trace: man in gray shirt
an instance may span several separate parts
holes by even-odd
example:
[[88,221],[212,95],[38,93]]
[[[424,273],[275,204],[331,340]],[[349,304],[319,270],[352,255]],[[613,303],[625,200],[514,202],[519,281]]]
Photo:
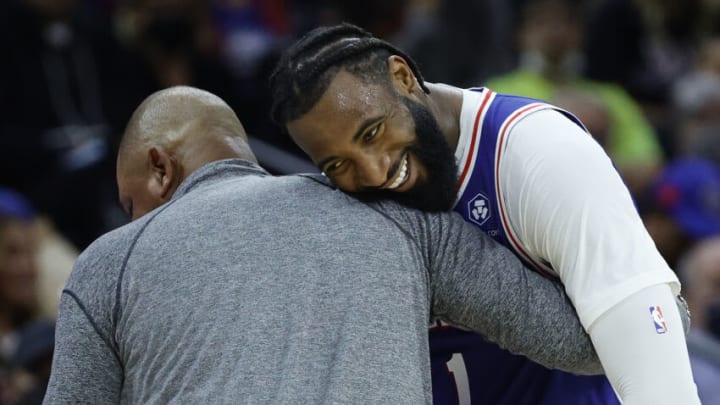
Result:
[[235,114],[222,100],[206,92],[186,87],[177,87],[157,92],[144,101],[131,118],[119,153],[118,176],[121,203],[136,220],[99,238],[81,255],[63,293],[58,320],[52,375],[44,403],[122,403],[410,404],[431,403],[427,325],[436,318],[478,332],[512,352],[522,354],[546,366],[578,373],[602,373],[597,357],[561,286],[526,269],[512,254],[454,213],[427,214],[390,203],[364,204],[330,187],[320,178],[305,176],[272,176],[258,166]]

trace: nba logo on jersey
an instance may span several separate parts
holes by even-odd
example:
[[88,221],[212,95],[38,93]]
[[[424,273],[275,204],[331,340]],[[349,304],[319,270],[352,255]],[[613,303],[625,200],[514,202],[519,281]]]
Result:
[[473,222],[481,226],[491,217],[489,199],[480,193],[468,202],[468,218]]
[[657,334],[663,334],[667,332],[667,326],[662,313],[660,306],[650,306],[649,308]]

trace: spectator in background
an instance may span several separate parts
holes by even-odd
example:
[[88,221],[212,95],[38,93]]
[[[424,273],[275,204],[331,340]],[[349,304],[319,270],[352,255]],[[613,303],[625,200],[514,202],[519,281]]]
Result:
[[691,65],[693,44],[700,35],[713,28],[710,18],[713,13],[706,13],[710,2],[699,0],[676,1],[672,0],[603,0],[595,3],[588,14],[586,53],[588,62],[584,68],[591,79],[619,83],[643,103],[667,104],[670,87]]
[[[27,200],[17,193],[8,189],[0,188],[0,336],[4,338],[34,317],[37,311],[37,299],[36,284],[38,272],[36,257],[38,245],[38,236],[34,221],[37,216]],[[4,342],[1,347],[5,347]]]
[[[619,86],[607,83],[588,80],[582,77],[583,16],[578,4],[568,0],[527,0],[521,11],[518,38],[520,65],[516,70],[488,81],[486,85],[495,91],[520,95],[549,101],[554,99],[557,93],[567,88],[573,91],[594,95],[604,108],[609,119],[605,143],[606,149],[623,176],[631,191],[637,194],[650,182],[662,160],[662,153],[652,128],[635,101]],[[584,116],[583,120],[595,121],[604,119]]]
[[674,83],[691,69],[698,40],[717,33],[720,26],[720,3],[715,0],[687,0],[683,1],[667,0],[603,0],[594,3],[590,12],[585,52],[587,56],[586,72],[591,79],[619,83],[639,102],[656,131],[657,136],[668,160],[678,156],[675,140],[677,128],[671,97]]
[[23,390],[22,379],[13,372],[12,358],[20,342],[18,332],[36,317],[37,306],[36,282],[38,273],[36,261],[36,255],[38,243],[36,229],[33,222],[36,215],[27,200],[15,192],[8,189],[0,188],[0,390],[2,396],[0,400],[9,402],[18,398]]
[[12,190],[0,187],[0,404],[41,404],[49,376],[54,338],[54,323],[60,298],[60,292],[71,270],[76,253],[55,231],[48,219],[41,219],[23,196]]
[[649,195],[641,206],[643,220],[658,249],[672,268],[676,268],[679,258],[699,240],[720,234],[720,169],[713,162],[698,158],[687,158],[670,162],[653,184]]
[[220,57],[220,45],[219,38],[211,20],[210,2],[202,0],[169,1],[159,0],[131,0],[123,3],[119,8],[117,16],[118,24],[122,27],[121,36],[125,42],[143,58],[143,64],[151,74],[154,90],[179,85],[192,85],[221,95],[235,108],[241,95],[237,90],[236,84],[229,70]]
[[38,232],[39,245],[37,255],[38,274],[37,281],[38,307],[38,315],[43,318],[52,319],[56,317],[62,290],[72,270],[75,261],[79,253],[75,247],[57,231],[48,218],[40,217],[35,221]]
[[673,87],[673,104],[680,123],[676,138],[672,144],[679,155],[687,155],[700,156],[713,160],[720,164],[720,34],[706,39],[701,43],[693,69],[677,81]]
[[119,48],[105,25],[84,13],[83,3],[78,0],[12,0],[0,6],[0,93],[0,183],[14,188],[30,199],[38,210],[49,215],[60,231],[80,249],[100,234],[120,223],[112,220],[114,212],[118,212],[112,178],[115,144],[133,106],[148,90],[142,83],[142,70],[131,55]]
[[[427,76],[444,83],[453,83],[462,87],[471,87],[484,82],[490,77],[498,75],[511,69],[513,60],[513,37],[514,19],[513,9],[518,1],[498,0],[471,0],[460,3],[451,1],[433,0],[409,0],[410,6],[403,30],[393,37],[385,38],[402,49],[406,49],[414,58]],[[376,34],[371,26],[360,24]]]
[[468,0],[461,2],[441,0],[376,0],[354,1],[312,0],[293,4],[292,11],[304,17],[295,33],[302,34],[320,25],[331,25],[347,22],[363,27],[374,35],[408,51],[422,68],[428,77],[434,77],[438,82],[453,83],[461,87],[474,86],[490,77],[512,69],[512,41],[514,21],[513,9],[521,0]]
[[720,121],[703,125],[690,132],[683,133],[682,143],[684,156],[695,156],[704,158],[713,161],[716,165],[720,165]]
[[[218,35],[219,53],[228,67],[237,86],[237,93],[234,101],[225,96],[227,100],[234,103],[233,107],[249,133],[258,138],[304,158],[299,148],[284,135],[270,119],[268,112],[271,104],[267,84],[269,75],[282,47],[292,35],[299,21],[291,16],[291,8],[295,3],[281,0],[250,0],[246,1],[224,0],[210,0],[210,14],[213,28]],[[299,7],[310,8],[304,1]]]
[[236,77],[252,77],[256,75],[258,69],[262,64],[263,59],[277,49],[280,41],[290,35],[290,18],[285,1],[273,0],[256,0],[244,1],[222,0],[214,0],[210,2],[211,18],[216,29],[219,33],[221,52]]
[[720,237],[716,236],[698,243],[681,261],[677,271],[683,285],[683,290],[693,317],[688,342],[691,364],[701,401],[707,404],[720,404],[720,387],[718,383],[720,379]]

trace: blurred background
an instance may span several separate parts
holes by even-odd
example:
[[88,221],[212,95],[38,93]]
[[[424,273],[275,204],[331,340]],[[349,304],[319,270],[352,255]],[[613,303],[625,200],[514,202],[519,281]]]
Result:
[[464,87],[487,86],[496,91],[544,99],[569,110],[580,117],[612,158],[632,193],[644,221],[662,254],[679,274],[693,314],[693,326],[689,341],[695,375],[704,403],[720,404],[720,259],[720,0],[375,0],[353,1],[307,0],[1,0],[0,5],[0,405],[41,403],[52,354],[54,320],[60,292],[77,254],[102,233],[128,222],[117,201],[114,170],[116,150],[123,128],[134,108],[151,92],[178,84],[194,85],[219,95],[234,108],[249,134],[262,165],[277,174],[316,170],[270,119],[267,78],[284,47],[315,26],[350,21],[402,48],[417,61],[427,80]]

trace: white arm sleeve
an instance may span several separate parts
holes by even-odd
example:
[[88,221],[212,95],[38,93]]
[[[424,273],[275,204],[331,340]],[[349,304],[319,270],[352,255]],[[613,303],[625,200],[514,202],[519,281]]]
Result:
[[589,332],[610,382],[625,405],[642,404],[664,405],[679,404],[700,404],[697,389],[692,378],[690,364],[682,325],[675,299],[669,287],[665,283],[646,288],[635,293],[607,311],[594,322]]
[[[500,194],[508,216],[510,231],[534,261],[550,265],[561,280],[596,348],[607,375],[617,393],[626,404],[698,404],[675,297],[680,288],[677,278],[657,250],[637,213],[629,193],[605,152],[585,131],[555,110],[542,110],[524,117],[511,129],[504,147],[505,157],[500,163]],[[654,327],[650,306],[660,306],[664,312],[669,332],[660,335]]]

